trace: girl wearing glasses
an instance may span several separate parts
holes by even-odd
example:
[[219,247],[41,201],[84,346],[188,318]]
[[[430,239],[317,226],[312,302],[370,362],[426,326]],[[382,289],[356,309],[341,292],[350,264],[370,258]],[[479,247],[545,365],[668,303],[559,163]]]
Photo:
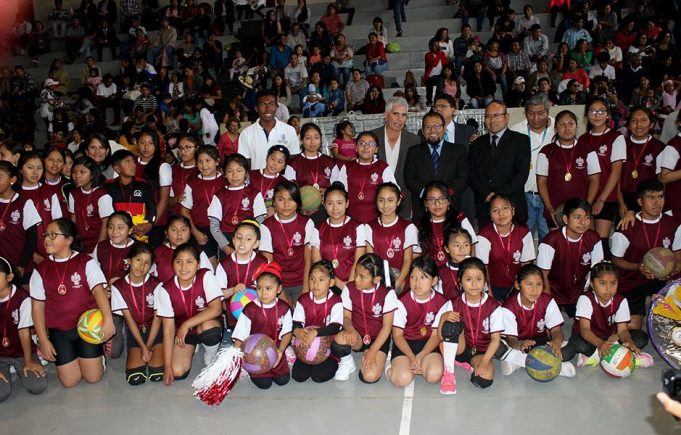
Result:
[[592,210],[596,230],[603,241],[604,249],[609,250],[608,240],[613,222],[618,214],[617,200],[619,188],[619,184],[623,163],[627,158],[626,142],[624,136],[617,131],[609,128],[611,117],[608,104],[599,97],[588,102],[586,106],[587,122],[588,131],[579,138],[578,144],[585,145],[597,155],[601,170],[598,191]]
[[197,139],[191,135],[184,135],[179,138],[178,143],[178,147],[180,163],[171,166],[171,172],[172,182],[170,192],[169,205],[173,214],[180,215],[182,210],[182,202],[185,189],[189,180],[198,175],[199,171],[196,165],[196,151],[198,147]]
[[41,353],[46,360],[56,362],[58,379],[66,387],[73,387],[83,379],[90,383],[100,382],[104,372],[103,345],[86,343],[78,334],[77,327],[79,318],[84,311],[97,308],[102,312],[103,320],[102,332],[104,341],[108,340],[114,335],[115,331],[110,305],[104,290],[106,280],[96,261],[87,255],[80,253],[81,245],[75,223],[67,219],[62,218],[53,221],[47,226],[43,238],[48,257],[36,267],[30,281],[33,319]]
[[397,183],[392,169],[387,163],[376,158],[378,139],[374,133],[366,131],[357,135],[357,160],[348,162],[340,168],[336,166],[333,171],[331,181],[340,181],[346,187],[350,200],[349,214],[360,223],[367,223],[375,220],[377,216],[375,201],[379,185],[386,182]]

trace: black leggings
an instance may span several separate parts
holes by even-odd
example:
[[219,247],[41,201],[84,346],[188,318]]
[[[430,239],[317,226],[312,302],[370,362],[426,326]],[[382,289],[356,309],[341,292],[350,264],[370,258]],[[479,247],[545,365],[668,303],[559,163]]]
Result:
[[[564,361],[568,361],[578,353],[590,356],[597,350],[596,346],[587,342],[581,335],[575,334],[570,337],[568,344],[562,348],[563,358]],[[649,340],[647,334],[641,330],[629,330],[631,336],[634,344],[637,348],[642,349],[648,344]]]
[[320,383],[327,382],[333,378],[338,368],[338,363],[334,358],[330,357],[321,363],[316,365],[311,365],[304,363],[298,359],[293,365],[291,377],[298,382],[303,382],[311,378],[313,382]]
[[268,377],[264,378],[250,378],[254,385],[261,389],[268,389],[272,386],[273,382],[280,386],[286,385],[290,379],[290,374],[286,374],[279,377],[272,378]]

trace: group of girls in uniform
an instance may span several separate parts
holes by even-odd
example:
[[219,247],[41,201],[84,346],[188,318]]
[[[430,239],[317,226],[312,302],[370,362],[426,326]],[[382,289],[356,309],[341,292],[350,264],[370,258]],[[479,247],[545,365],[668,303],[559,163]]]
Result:
[[[490,224],[477,230],[454,206],[454,193],[441,181],[428,182],[422,193],[423,218],[413,224],[398,214],[402,196],[391,167],[376,158],[378,138],[369,131],[355,137],[356,158],[336,160],[320,153],[322,133],[314,123],[301,127],[303,153],[292,158],[282,145],[269,148],[265,168],[251,171],[248,160],[236,153],[221,159],[216,147],[202,146],[190,135],[177,141],[178,163],[171,166],[161,160],[159,140],[152,130],[139,132],[137,157],[125,149],[113,153],[105,138],[93,135],[66,174],[67,154],[58,148],[20,154],[0,163],[0,340],[0,394],[13,364],[29,392],[41,392],[46,386],[41,360],[55,363],[58,379],[66,387],[102,379],[107,359],[126,354],[125,379],[133,387],[149,382],[173,383],[189,376],[196,347],[203,347],[203,364],[212,364],[227,330],[235,347],[255,332],[270,335],[277,347],[277,360],[271,372],[249,377],[261,389],[290,382],[347,380],[356,370],[361,381],[374,384],[384,375],[397,387],[404,387],[419,375],[446,394],[456,393],[456,368],[469,372],[472,384],[483,389],[493,384],[496,358],[506,376],[524,365],[526,353],[535,346],[548,345],[562,361],[561,376],[575,377],[575,366],[594,364],[616,340],[636,353],[639,366],[652,366],[652,358],[641,351],[647,341],[640,322],[645,299],[661,284],[640,266],[642,253],[631,248],[645,231],[648,248],[659,245],[681,252],[681,232],[672,217],[665,217],[664,186],[651,178],[661,172],[662,182],[672,186],[679,180],[677,140],[665,148],[647,133],[653,120],[645,109],[632,110],[629,139],[607,129],[608,107],[597,100],[586,105],[590,131],[576,139],[577,120],[570,111],[556,116],[556,141],[541,150],[537,163],[538,186],[552,230],[536,249],[530,229],[515,220],[514,204],[502,194],[489,199]],[[290,346],[294,337],[305,345],[319,336],[331,336],[331,356],[316,366],[291,358]],[[101,309],[106,346],[86,343],[75,330],[80,314],[91,308]],[[258,297],[235,319],[227,308],[229,298],[251,287]],[[312,186],[321,192],[321,207],[303,212],[301,187]],[[618,275],[640,273],[643,281],[620,296]],[[610,257],[609,236],[617,213],[625,218],[613,238],[613,263],[602,261]],[[565,316],[575,318],[570,338],[562,330]],[[362,353],[358,370],[353,353]]]

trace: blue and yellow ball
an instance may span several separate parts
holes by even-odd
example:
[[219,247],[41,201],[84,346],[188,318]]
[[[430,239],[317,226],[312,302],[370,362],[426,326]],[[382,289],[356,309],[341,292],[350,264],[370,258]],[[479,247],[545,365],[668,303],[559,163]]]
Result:
[[562,361],[555,354],[549,346],[544,345],[536,347],[530,350],[526,358],[526,370],[529,376],[533,379],[540,382],[548,382],[556,378],[560,373]]

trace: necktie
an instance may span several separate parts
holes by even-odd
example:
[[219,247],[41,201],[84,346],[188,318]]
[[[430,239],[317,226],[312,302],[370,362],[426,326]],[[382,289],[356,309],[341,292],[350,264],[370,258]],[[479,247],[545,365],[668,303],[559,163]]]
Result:
[[492,140],[491,145],[492,155],[493,157],[496,152],[496,151],[498,136],[496,135],[492,135],[491,138]]
[[445,131],[444,140],[445,142],[449,142],[450,141],[449,138],[449,131],[447,130]]
[[437,150],[437,145],[431,145],[432,147],[432,152],[431,157],[433,169],[435,175],[438,175],[440,162],[440,156],[438,151]]

